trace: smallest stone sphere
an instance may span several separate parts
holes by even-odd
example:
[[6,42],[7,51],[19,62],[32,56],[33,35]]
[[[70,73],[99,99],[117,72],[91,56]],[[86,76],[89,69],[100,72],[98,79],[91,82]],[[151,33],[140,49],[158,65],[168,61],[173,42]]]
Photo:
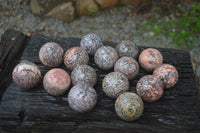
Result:
[[76,111],[82,113],[84,113],[92,110],[95,106],[97,102],[97,94],[93,87],[92,87],[87,84],[76,84],[74,87],[73,86],[69,92],[68,97],[68,102],[71,108]]
[[89,55],[94,55],[97,49],[103,46],[103,44],[100,38],[101,37],[99,37],[95,34],[91,33],[86,35],[81,39],[80,46],[80,47],[86,51]]
[[117,44],[116,49],[120,57],[126,56],[131,57],[133,57],[135,59],[137,56],[138,52],[138,48],[135,43],[132,42],[128,40],[125,40],[121,42],[122,43]]
[[45,44],[41,47],[41,48],[39,52],[39,57],[41,62],[45,65],[50,67],[54,67],[58,66],[62,63],[63,59],[63,55],[64,53],[63,48],[58,44],[53,42],[49,42]]
[[160,99],[163,94],[163,85],[162,83],[156,76],[152,75],[145,75],[147,76],[143,76],[138,82],[136,88],[137,94],[144,100],[148,102],[153,102],[159,99]]
[[144,109],[144,105],[142,100],[137,94],[130,92],[126,92],[122,94],[116,99],[115,104],[115,110],[117,114],[122,120],[127,121],[132,121],[138,119],[142,114]]
[[139,57],[139,62],[142,68],[143,68],[147,71],[151,71],[155,69],[155,68],[163,63],[163,57],[161,53],[156,49],[152,48],[147,48],[149,49],[145,49],[144,52],[143,50]]
[[114,69],[114,71],[120,72],[127,76],[129,80],[132,80],[133,79],[138,75],[139,71],[139,66],[136,60],[131,57],[129,57],[123,56],[125,57],[121,57],[120,60],[119,58],[115,64]]
[[73,69],[72,74],[71,72],[71,77],[73,85],[78,84],[76,83],[89,84],[90,86],[94,86],[96,84],[97,80],[97,76],[96,72],[91,66],[87,65],[80,65]]
[[81,48],[79,47],[73,47],[69,49],[68,49],[65,54],[64,57],[64,63],[66,67],[70,70],[72,70],[76,67],[80,65],[87,65],[89,62],[89,56],[87,52]]
[[118,96],[124,92],[128,91],[129,89],[129,82],[127,77],[123,74],[119,72],[112,72],[110,73],[104,77],[102,85],[103,90],[107,96],[113,99],[117,98]]
[[71,80],[69,74],[64,70],[59,68],[55,68],[50,70],[45,74],[43,81],[43,84],[44,88],[50,95],[55,96],[63,95],[68,89],[71,84]]
[[12,76],[13,80],[16,84],[18,86],[21,88],[28,89],[33,88],[37,86],[41,79],[41,72],[38,66],[35,64],[29,61],[25,60],[21,61],[14,69],[12,73]]
[[169,64],[163,64],[159,66],[154,70],[153,75],[160,79],[163,83],[165,88],[170,88],[174,86],[178,81],[178,73],[177,69],[173,66]]
[[114,65],[118,58],[119,57],[115,49],[109,46],[102,46],[104,47],[100,47],[96,52],[94,57],[95,61],[95,62],[100,69],[104,70],[108,70],[114,67]]

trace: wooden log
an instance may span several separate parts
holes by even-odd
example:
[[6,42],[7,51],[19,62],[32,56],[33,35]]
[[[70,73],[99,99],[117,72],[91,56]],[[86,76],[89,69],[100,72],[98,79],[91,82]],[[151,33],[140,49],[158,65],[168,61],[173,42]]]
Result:
[[26,35],[25,35],[21,32],[16,31],[12,30],[6,30],[4,34],[2,35],[0,45],[0,82],[0,100],[8,84],[10,83],[11,79],[11,72],[16,64],[17,60],[21,55],[23,50],[24,50],[27,40],[28,39]]
[[[92,57],[89,64],[97,70],[98,78],[98,83],[93,87],[96,89],[98,96],[98,101],[95,109],[90,112],[83,114],[78,113],[74,111],[69,107],[67,99],[67,92],[64,96],[55,97],[48,95],[43,88],[42,81],[37,88],[29,90],[24,90],[18,87],[13,82],[8,86],[6,91],[3,96],[0,106],[0,130],[3,132],[78,132],[110,132],[108,133],[117,132],[139,132],[143,133],[150,132],[159,132],[163,133],[168,132],[200,132],[200,105],[197,93],[197,88],[196,86],[189,53],[186,51],[170,49],[157,48],[163,54],[164,62],[174,65],[177,69],[179,73],[179,82],[174,88],[166,89],[162,98],[156,102],[152,103],[144,102],[144,111],[142,116],[138,120],[131,122],[122,121],[116,114],[114,108],[114,104],[115,100],[109,99],[103,92],[101,86],[103,77],[114,69],[107,71],[100,70],[95,64]],[[39,50],[42,45],[47,42],[52,41],[59,43],[64,49],[65,51],[69,48],[75,46],[79,46],[80,39],[76,38],[49,38],[39,34],[35,34],[30,40],[22,55],[21,60],[29,60],[35,62],[41,70],[43,76],[51,68],[43,65],[40,61],[38,55]],[[152,74],[140,69],[140,72],[137,78],[130,83],[130,91],[135,92],[136,83],[143,75]],[[115,47],[116,43],[104,42],[104,45],[108,45]],[[71,72],[62,64],[58,67],[65,69],[69,73]],[[139,47],[139,53],[143,50],[148,47]]]

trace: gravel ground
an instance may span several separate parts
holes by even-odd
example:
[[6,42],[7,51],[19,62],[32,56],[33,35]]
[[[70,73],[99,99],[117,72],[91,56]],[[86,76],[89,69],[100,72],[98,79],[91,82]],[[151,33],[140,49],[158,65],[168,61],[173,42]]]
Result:
[[156,36],[152,38],[148,33],[144,35],[140,33],[140,27],[139,23],[145,18],[141,17],[134,20],[131,10],[127,7],[115,8],[108,10],[101,11],[89,17],[81,17],[72,22],[68,24],[61,21],[57,19],[47,18],[41,18],[32,14],[29,7],[25,2],[21,5],[17,4],[17,0],[0,0],[0,14],[1,18],[0,25],[0,35],[7,29],[11,28],[17,30],[24,32],[26,34],[31,35],[36,33],[40,33],[48,36],[55,37],[81,37],[86,34],[91,32],[95,33],[101,37],[103,41],[110,41],[119,42],[122,40],[127,39],[135,42],[139,45],[151,46],[158,47],[166,47],[175,48],[174,44],[170,44],[170,39],[164,36]]
[[[172,48],[176,48],[174,44],[171,43],[171,39],[166,36],[162,35],[158,36],[155,36],[151,33],[145,33],[140,30],[142,28],[140,24],[145,18],[142,16],[136,19],[133,16],[133,12],[127,7],[113,8],[109,10],[100,11],[96,13],[89,17],[81,17],[72,22],[68,24],[61,21],[57,19],[47,18],[41,18],[32,14],[29,5],[25,2],[21,5],[17,3],[17,0],[1,0],[0,3],[0,37],[6,29],[13,29],[21,31],[28,35],[32,35],[36,33],[40,33],[52,37],[81,37],[86,34],[91,32],[95,33],[101,37],[103,41],[108,41],[119,42],[125,39],[135,41],[137,45],[144,46],[157,47]],[[196,75],[200,75],[199,71],[200,69],[200,59],[196,61],[197,60],[193,58],[198,54],[200,58],[200,52],[195,48],[199,49],[199,42],[197,42],[194,49],[191,53],[192,53],[192,57],[194,68]]]

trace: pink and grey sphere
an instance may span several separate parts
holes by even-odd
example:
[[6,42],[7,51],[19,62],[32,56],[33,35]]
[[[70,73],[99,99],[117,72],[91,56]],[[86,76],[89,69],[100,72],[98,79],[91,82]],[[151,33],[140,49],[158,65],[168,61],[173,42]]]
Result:
[[74,110],[78,112],[83,113],[90,111],[94,108],[97,102],[97,94],[93,87],[92,87],[87,84],[77,84],[71,88],[68,94],[68,102],[70,107]]
[[153,102],[159,99],[160,99],[163,94],[163,92],[164,88],[162,83],[156,76],[152,75],[145,75],[147,76],[143,76],[138,82],[136,88],[137,94],[144,100],[148,102]]
[[178,81],[178,75],[179,77],[177,69],[172,65],[168,64],[163,64],[159,66],[154,70],[153,75],[160,79],[162,81],[165,88],[170,88],[174,86]]
[[36,87],[40,81],[41,77],[41,72],[38,66],[35,64],[29,61],[25,60],[24,61],[20,61],[22,62],[18,64],[14,69],[12,73],[12,77],[14,82],[21,88],[27,89]]
[[45,90],[51,95],[56,96],[63,95],[69,88],[71,84],[71,80],[69,74],[64,70],[59,68],[55,68],[50,70],[45,74],[43,81],[43,85]]
[[125,57],[121,57],[120,60],[119,58],[115,64],[114,69],[114,71],[120,72],[127,76],[129,80],[132,80],[133,79],[138,75],[139,71],[139,66],[136,60],[131,57],[123,56]]
[[142,100],[137,94],[130,92],[126,92],[124,93],[123,93],[116,99],[115,104],[115,111],[120,118],[125,121],[132,121],[138,119],[142,114],[144,109],[144,105]]
[[103,46],[103,44],[101,40],[96,34],[91,33],[86,35],[81,39],[80,46],[80,47],[86,51],[89,55],[94,55],[97,49]]
[[132,42],[128,40],[126,40],[122,41],[122,42],[117,44],[116,49],[120,57],[126,56],[131,57],[135,59],[137,57],[138,53],[138,48],[135,43]]
[[58,44],[54,42],[49,42],[45,44],[41,47],[41,48],[39,52],[39,57],[41,62],[45,65],[50,67],[54,67],[58,66],[62,63],[63,59],[63,56],[64,52],[62,47]]
[[68,49],[65,54],[64,57],[64,63],[66,67],[70,70],[72,70],[76,67],[80,65],[87,65],[89,62],[89,56],[87,52],[81,48],[79,47],[73,47],[69,49]]
[[73,69],[72,74],[71,72],[71,77],[73,85],[78,84],[76,83],[89,84],[90,86],[94,86],[96,84],[97,80],[97,76],[96,72],[91,66],[87,65],[80,65]]
[[101,69],[104,70],[108,70],[114,67],[114,65],[118,58],[119,57],[118,54],[115,49],[110,46],[102,46],[104,47],[100,47],[96,52],[94,57],[96,65]]
[[139,62],[142,68],[143,68],[147,71],[153,71],[155,68],[163,63],[163,57],[161,53],[156,49],[152,48],[147,48],[149,49],[145,49],[144,52],[143,50],[139,57]]
[[129,82],[127,77],[123,74],[119,72],[112,72],[110,73],[104,77],[102,85],[103,90],[107,96],[113,99],[117,98],[118,96],[124,92],[128,91],[129,89]]

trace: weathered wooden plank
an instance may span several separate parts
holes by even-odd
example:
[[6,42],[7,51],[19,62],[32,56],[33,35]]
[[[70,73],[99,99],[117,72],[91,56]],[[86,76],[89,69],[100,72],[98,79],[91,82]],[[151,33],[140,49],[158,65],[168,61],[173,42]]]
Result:
[[8,84],[10,83],[11,79],[11,75],[10,75],[13,68],[16,64],[17,60],[21,55],[23,50],[24,50],[27,40],[28,39],[26,35],[25,35],[21,32],[16,31],[12,30],[6,30],[4,34],[2,35],[0,45],[0,82],[0,100]]
[[[145,107],[144,112],[141,118],[133,122],[125,122],[119,119],[115,113],[114,108],[114,100],[109,99],[103,92],[101,86],[102,80],[105,75],[114,70],[107,71],[103,71],[96,67],[93,57],[90,60],[90,64],[97,72],[99,80],[95,88],[98,94],[98,103],[93,111],[85,114],[80,114],[72,110],[69,106],[67,100],[67,94],[59,97],[54,97],[47,94],[42,87],[42,81],[36,89],[28,90],[24,90],[18,87],[13,83],[10,84],[5,92],[0,105],[0,130],[7,132],[16,132],[14,131],[23,132],[50,132],[48,131],[57,132],[124,132],[143,132],[141,133],[150,132],[198,132],[200,129],[200,105],[197,93],[197,88],[195,82],[189,53],[185,51],[170,49],[165,49],[159,48],[164,57],[164,62],[175,65],[179,73],[179,82],[174,88],[166,89],[163,96],[159,101],[152,103],[144,103]],[[45,42],[54,41],[58,43],[63,47],[65,51],[72,46],[79,46],[80,39],[74,38],[48,38],[42,35],[36,34],[30,39],[29,44],[25,49],[21,58],[21,60],[25,59],[33,61],[40,67],[43,76],[51,68],[43,66],[39,60],[38,53],[39,49]],[[135,92],[135,87],[137,82],[143,75],[150,74],[141,69],[138,77],[130,83],[130,91]],[[115,43],[104,42],[105,45],[115,46]],[[65,67],[63,63],[59,66],[69,72]],[[139,47],[140,52],[147,47]]]

